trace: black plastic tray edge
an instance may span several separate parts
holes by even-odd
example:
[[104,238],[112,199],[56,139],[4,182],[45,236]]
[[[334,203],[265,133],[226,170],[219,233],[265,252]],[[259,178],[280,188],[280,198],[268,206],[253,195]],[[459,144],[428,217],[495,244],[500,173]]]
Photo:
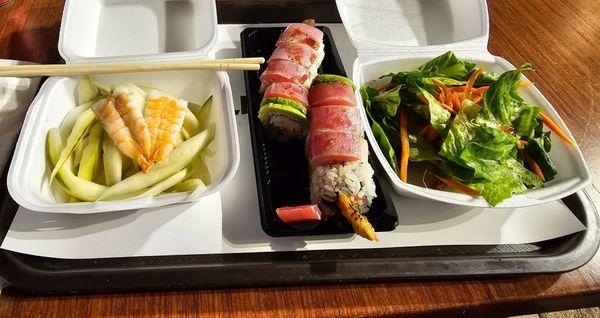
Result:
[[[312,233],[299,230],[298,232],[286,233],[281,233],[276,231],[267,224],[267,220],[264,216],[266,207],[266,203],[263,201],[267,199],[264,194],[266,191],[262,182],[260,182],[261,175],[260,171],[261,169],[260,157],[255,145],[257,145],[256,134],[252,133],[255,129],[260,129],[260,127],[256,127],[256,120],[250,118],[249,122],[251,142],[253,146],[252,150],[258,197],[260,213],[261,227],[266,234],[272,237],[310,236],[327,235],[331,234],[352,236],[353,232],[350,227],[347,232],[333,233]],[[330,29],[325,26],[321,26],[322,31],[329,39],[329,45],[328,50],[333,52],[332,56],[335,63],[342,72],[340,75],[347,76],[340,56],[337,50],[337,47]],[[247,58],[244,38],[246,34],[260,28],[261,27],[252,27],[243,29],[240,35],[241,41],[241,49],[243,56]],[[248,97],[249,85],[249,75],[250,71],[244,71],[244,77],[246,96],[245,101],[249,104],[246,106],[250,113],[252,100]],[[387,181],[378,175],[376,182],[385,192],[390,190],[386,183]],[[393,201],[387,196],[383,199],[392,210],[395,210]],[[374,162],[376,170],[382,170],[378,162]],[[379,230],[378,231],[390,231],[394,229]],[[394,228],[398,225],[397,219]],[[369,153],[373,153],[372,148]],[[397,214],[393,215],[397,218]]]
[[[420,279],[497,276],[514,276],[527,274],[564,272],[578,268],[588,262],[596,253],[600,240],[597,214],[588,196],[583,190],[564,199],[567,206],[585,211],[587,230],[580,233],[570,249],[545,256],[504,256],[482,255],[421,257],[375,258],[325,260],[310,260],[310,254],[326,253],[331,251],[254,253],[250,254],[225,254],[220,256],[229,260],[219,263],[141,266],[133,267],[80,268],[72,270],[54,270],[50,267],[58,259],[33,256],[0,249],[0,272],[3,279],[20,291],[39,294],[72,293],[92,293],[150,290],[176,290],[196,288],[238,287],[349,282],[375,282],[406,279]],[[111,258],[105,261],[126,261],[137,259],[156,259],[168,257]],[[28,259],[43,263],[45,267],[30,265]],[[1,206],[6,207],[6,201]]]

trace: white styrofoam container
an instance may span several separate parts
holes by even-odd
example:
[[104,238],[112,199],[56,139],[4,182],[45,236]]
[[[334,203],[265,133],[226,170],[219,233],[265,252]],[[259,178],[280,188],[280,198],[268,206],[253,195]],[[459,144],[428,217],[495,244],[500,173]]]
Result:
[[67,63],[113,61],[126,61],[168,59],[182,59],[208,55],[216,42],[217,14],[215,0],[67,0],[64,8],[58,46],[59,52]]
[[49,129],[58,127],[70,109],[76,106],[74,91],[79,78],[75,77],[52,77],[45,82],[28,110],[9,170],[7,181],[9,193],[18,204],[30,210],[41,212],[78,213],[82,214],[162,206],[170,204],[195,201],[216,192],[233,177],[239,164],[239,142],[234,113],[234,104],[229,79],[226,72],[199,71],[171,71],[163,72],[96,75],[94,79],[102,84],[109,85],[115,83],[132,83],[158,88],[175,96],[196,103],[203,103],[208,96],[213,95],[213,104],[209,122],[216,127],[215,137],[209,148],[206,162],[211,175],[211,183],[206,191],[192,198],[188,193],[175,193],[137,199],[100,202],[56,203],[48,181],[50,171],[46,163],[46,136]]
[[[358,57],[353,64],[353,82],[358,87],[378,79],[382,75],[393,72],[414,70],[425,62],[450,50],[461,58],[475,62],[489,70],[502,72],[516,68],[503,58],[494,56],[487,51],[489,31],[487,5],[485,0],[400,0],[363,1],[359,0],[336,0],[338,9],[346,30],[358,52]],[[544,188],[529,191],[514,195],[495,207],[519,207],[535,205],[557,200],[576,192],[591,182],[591,175],[579,148],[565,145],[559,138],[555,137],[552,150],[550,154],[559,172],[555,179],[545,184]],[[468,206],[491,207],[482,197],[474,197],[459,193],[435,190],[402,182],[386,159],[373,134],[363,107],[360,107],[362,120],[365,127],[366,135],[396,192],[409,197],[432,200]],[[573,141],[572,135],[558,114],[537,88],[532,86],[521,89],[525,101],[531,104],[543,106],[546,114],[558,124]],[[362,105],[362,98],[357,89],[356,96],[358,103]]]

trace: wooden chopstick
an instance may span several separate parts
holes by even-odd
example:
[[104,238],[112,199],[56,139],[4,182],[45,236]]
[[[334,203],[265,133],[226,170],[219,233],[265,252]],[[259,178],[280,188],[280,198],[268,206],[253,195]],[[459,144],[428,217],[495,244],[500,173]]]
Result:
[[46,76],[62,76],[83,75],[138,72],[168,71],[177,70],[259,70],[261,64],[265,62],[265,58],[260,57],[254,58],[242,58],[199,60],[165,61],[153,61],[118,63],[100,63],[78,64],[32,65],[20,65],[0,66],[0,77],[23,77]]

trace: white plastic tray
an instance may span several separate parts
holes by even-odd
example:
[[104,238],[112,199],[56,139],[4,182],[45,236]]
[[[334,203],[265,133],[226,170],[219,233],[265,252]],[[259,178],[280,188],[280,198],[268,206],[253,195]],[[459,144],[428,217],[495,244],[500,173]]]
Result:
[[208,55],[216,42],[217,15],[215,0],[67,0],[64,9],[58,47],[61,55],[67,63],[82,62],[119,61],[169,59],[182,59]]
[[[415,70],[418,66],[431,59],[450,50],[455,52],[460,58],[471,60],[491,70],[503,72],[515,68],[503,58],[491,55],[487,50],[487,44],[489,32],[487,6],[485,0],[432,1],[406,0],[402,1],[388,0],[371,1],[349,0],[336,0],[339,12],[349,35],[358,52],[358,56],[353,65],[353,81],[359,87],[391,72]],[[544,188],[525,192],[514,196],[500,203],[495,207],[520,207],[541,204],[561,199],[581,189],[591,182],[591,176],[579,147],[568,147],[556,137],[551,154],[559,172],[557,178],[545,184]],[[367,136],[395,191],[404,196],[469,206],[491,207],[482,197],[472,197],[464,194],[430,189],[402,182],[385,158],[370,128],[364,109],[361,106],[362,118]],[[530,104],[544,106],[546,114],[556,122],[572,140],[572,135],[558,114],[536,87],[523,88],[525,100]],[[357,90],[357,101],[362,105],[362,98]]]
[[170,204],[196,201],[217,191],[233,178],[239,163],[239,142],[234,113],[234,106],[229,79],[226,72],[194,71],[171,72],[137,73],[100,75],[93,77],[100,83],[109,85],[115,83],[134,83],[158,88],[175,96],[197,103],[203,103],[208,96],[213,95],[213,104],[209,122],[216,127],[215,139],[209,147],[211,155],[207,159],[206,163],[211,173],[211,183],[206,191],[199,196],[191,197],[187,194],[169,194],[132,200],[109,201],[105,202],[55,203],[51,189],[48,184],[49,170],[46,164],[45,141],[48,130],[59,125],[69,110],[75,106],[74,93],[78,78],[66,77],[54,77],[47,80],[28,110],[10,167],[7,181],[9,193],[18,204],[33,211],[44,212],[76,213],[83,214],[162,206]]

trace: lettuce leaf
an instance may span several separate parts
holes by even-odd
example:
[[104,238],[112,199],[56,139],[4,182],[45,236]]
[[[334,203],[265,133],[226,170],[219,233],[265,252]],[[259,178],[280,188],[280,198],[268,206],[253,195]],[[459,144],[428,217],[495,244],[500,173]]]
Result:
[[518,91],[518,84],[522,75],[522,71],[531,69],[531,64],[525,64],[517,69],[512,71],[508,71],[502,74],[495,83],[493,83],[484,95],[484,106],[481,113],[487,120],[494,120],[501,124],[508,126],[512,126],[513,122],[517,119],[521,112],[522,108],[526,105],[523,100]]
[[526,139],[535,137],[537,126],[538,128],[541,121],[539,114],[543,108],[534,106],[527,105],[523,105],[516,119],[513,123],[515,133],[519,136],[525,137]]
[[429,121],[436,130],[440,135],[445,136],[448,123],[451,116],[451,113],[441,106],[441,104],[436,100],[434,96],[430,94],[426,89],[420,88],[420,93],[424,95],[428,102],[429,117]]
[[440,159],[434,146],[428,141],[419,135],[409,134],[410,153],[409,157],[409,161],[414,162],[433,160],[438,160]]
[[540,187],[542,183],[537,176],[523,166],[516,158],[516,137],[499,129],[489,126],[484,122],[469,121],[464,115],[459,114],[455,119],[449,130],[438,154],[456,165],[468,168],[473,172],[472,178],[468,180],[462,179],[470,186],[480,191],[482,195],[490,204],[495,205],[514,194],[527,190],[528,186]]
[[390,116],[395,116],[401,100],[399,93],[400,87],[396,87],[386,91],[380,92],[376,95],[371,97],[371,107],[378,111],[383,112]]
[[440,74],[447,77],[459,78],[463,78],[468,77],[468,74],[475,68],[476,64],[472,62],[459,59],[453,52],[449,51],[431,60],[418,68],[419,71],[437,74]]

